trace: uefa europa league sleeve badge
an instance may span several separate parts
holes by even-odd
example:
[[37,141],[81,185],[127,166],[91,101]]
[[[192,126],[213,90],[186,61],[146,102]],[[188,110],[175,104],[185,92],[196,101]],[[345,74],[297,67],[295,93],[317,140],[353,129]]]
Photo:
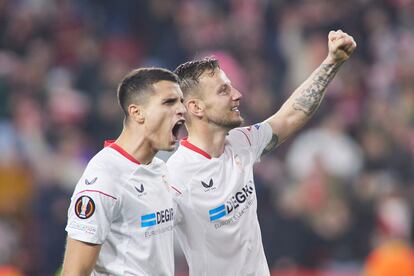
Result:
[[88,196],[82,196],[78,198],[75,204],[75,212],[77,216],[81,219],[85,219],[89,218],[94,214],[95,208],[95,204],[93,200]]

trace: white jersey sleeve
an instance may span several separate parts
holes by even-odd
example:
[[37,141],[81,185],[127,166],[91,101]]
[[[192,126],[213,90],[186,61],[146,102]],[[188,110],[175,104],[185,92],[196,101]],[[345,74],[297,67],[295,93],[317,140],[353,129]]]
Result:
[[255,162],[261,161],[259,160],[265,148],[271,140],[272,136],[272,128],[268,123],[264,122],[260,123],[246,127],[241,128],[237,128],[230,131],[228,138],[231,143],[237,147],[241,147],[248,148],[252,155]]
[[85,242],[97,244],[102,244],[105,240],[110,230],[112,222],[119,213],[120,200],[117,196],[116,185],[113,185],[115,179],[109,173],[102,168],[97,168],[93,166],[88,166],[83,175],[78,182],[72,197],[70,206],[68,212],[68,223],[66,229],[68,236],[73,239]]

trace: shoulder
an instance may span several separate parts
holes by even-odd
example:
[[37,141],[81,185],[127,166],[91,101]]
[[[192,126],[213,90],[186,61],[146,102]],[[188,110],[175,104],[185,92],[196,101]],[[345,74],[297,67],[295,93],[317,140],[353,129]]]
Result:
[[229,133],[227,137],[227,139],[231,144],[235,144],[251,146],[252,143],[251,138],[251,126],[247,126],[249,127],[243,127],[232,129]]
[[193,155],[189,152],[183,146],[179,146],[176,152],[167,160],[166,164],[168,169],[168,173],[170,181],[170,185],[177,188],[181,191],[186,189],[187,183],[192,179],[194,174],[197,173],[202,165],[198,160],[197,155]]
[[236,128],[231,130],[228,135],[227,139],[230,143],[230,144],[250,147],[255,145],[262,138],[271,137],[272,133],[272,130],[269,124],[265,122],[259,123],[245,127]]
[[156,168],[166,169],[166,162],[161,159],[157,157],[154,157],[152,161],[152,163],[155,169]]
[[114,152],[109,148],[104,148],[93,157],[89,162],[86,168],[78,182],[75,190],[75,194],[80,193],[86,191],[95,191],[115,198],[118,193],[118,188],[122,174],[128,169],[123,166],[123,164],[115,152]]
[[178,172],[181,174],[192,174],[205,164],[209,159],[192,150],[180,145],[175,153],[167,160],[166,164],[169,171],[173,173]]
[[177,150],[169,157],[166,163],[167,166],[169,170],[180,166],[181,163],[185,163],[186,158],[185,153],[183,150],[182,146],[179,146]]

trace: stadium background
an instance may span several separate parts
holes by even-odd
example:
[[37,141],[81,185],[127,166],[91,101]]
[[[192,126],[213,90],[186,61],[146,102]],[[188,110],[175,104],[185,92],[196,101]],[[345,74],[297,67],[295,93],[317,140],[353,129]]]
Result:
[[[410,0],[295,1],[269,0],[178,1],[90,0],[0,0],[0,275],[52,275],[61,263],[64,249],[66,214],[71,193],[89,158],[100,149],[104,139],[116,137],[120,131],[122,116],[116,102],[116,86],[126,72],[138,66],[160,66],[173,69],[179,64],[194,57],[214,54],[243,96],[241,109],[247,123],[260,122],[276,111],[289,94],[325,57],[328,30],[339,28],[354,36],[359,46],[350,61],[345,64],[329,88],[325,101],[310,123],[298,134],[262,160],[256,168],[256,180],[258,195],[258,211],[267,258],[274,275],[284,275],[282,271],[289,271],[296,275],[360,275],[368,259],[368,270],[386,271],[391,262],[395,275],[413,275],[413,257],[408,248],[413,244],[414,164],[414,35],[414,2]],[[185,275],[185,263],[182,254],[177,252],[177,275]],[[371,251],[380,247],[375,257],[367,258]]]

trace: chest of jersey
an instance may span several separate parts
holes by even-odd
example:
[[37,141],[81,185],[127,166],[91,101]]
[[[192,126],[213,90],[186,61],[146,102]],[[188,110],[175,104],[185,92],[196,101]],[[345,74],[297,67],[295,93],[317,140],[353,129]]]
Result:
[[207,226],[217,229],[225,225],[230,225],[239,223],[247,218],[249,213],[255,213],[256,207],[256,195],[253,180],[252,161],[250,155],[246,152],[241,151],[235,152],[230,148],[219,158],[214,158],[208,161],[193,177],[190,184],[190,191],[191,205],[197,207],[193,209],[197,214]]
[[172,228],[174,217],[174,211],[166,173],[154,173],[140,168],[130,176],[128,178],[123,188],[122,206],[121,210],[122,210],[123,221],[125,221],[135,229],[140,234],[148,236],[152,232],[148,230],[168,228],[169,232]]

